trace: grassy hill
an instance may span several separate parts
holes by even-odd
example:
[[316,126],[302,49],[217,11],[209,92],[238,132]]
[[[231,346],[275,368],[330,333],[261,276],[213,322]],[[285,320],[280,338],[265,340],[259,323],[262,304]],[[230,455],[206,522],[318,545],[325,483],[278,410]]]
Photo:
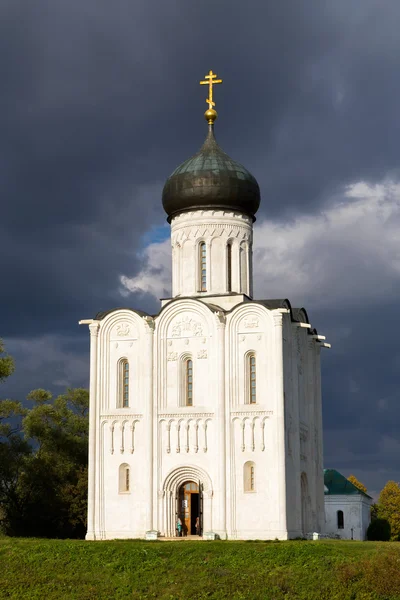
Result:
[[229,541],[207,542],[195,541],[159,542],[127,541],[97,542],[0,538],[0,599],[81,600],[119,599],[126,598],[138,599],[157,598],[166,600],[223,599],[260,599],[355,600],[400,599],[400,543],[372,543],[329,541],[310,542],[302,541],[280,542],[239,542]]

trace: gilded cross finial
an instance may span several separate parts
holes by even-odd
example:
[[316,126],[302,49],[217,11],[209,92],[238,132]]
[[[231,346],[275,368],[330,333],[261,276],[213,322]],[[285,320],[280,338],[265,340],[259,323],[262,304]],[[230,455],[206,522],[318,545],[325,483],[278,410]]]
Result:
[[217,79],[216,80],[217,76],[211,69],[206,77],[205,75],[205,80],[199,82],[202,85],[209,84],[209,92],[208,97],[206,100],[207,104],[208,102],[209,108],[205,113],[205,117],[209,124],[213,124],[217,116],[217,112],[212,108],[215,106],[215,102],[213,100],[213,85],[222,83],[222,79]]

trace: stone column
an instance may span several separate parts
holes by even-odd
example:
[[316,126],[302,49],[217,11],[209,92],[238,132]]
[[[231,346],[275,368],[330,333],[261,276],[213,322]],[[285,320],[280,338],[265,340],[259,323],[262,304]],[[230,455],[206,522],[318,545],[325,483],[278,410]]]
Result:
[[274,314],[275,343],[276,355],[275,364],[276,414],[275,418],[276,436],[276,455],[277,461],[276,468],[279,514],[279,535],[280,539],[284,539],[287,534],[287,521],[286,512],[287,508],[286,487],[286,467],[285,444],[285,424],[284,401],[284,372],[283,339],[283,316],[281,312]]
[[88,458],[88,498],[87,521],[87,529],[86,540],[95,540],[95,504],[96,474],[96,449],[97,401],[96,393],[97,383],[97,367],[98,345],[99,322],[94,322],[89,325],[90,335],[90,378],[89,401],[89,435]]
[[225,398],[225,329],[226,321],[223,313],[217,313],[217,358],[216,365],[218,376],[218,391],[216,411],[217,446],[218,468],[218,477],[217,492],[214,497],[216,502],[216,513],[213,521],[215,525],[214,532],[219,535],[221,539],[226,539],[227,534],[226,527],[226,431]]
[[150,317],[144,317],[145,325],[145,343],[144,354],[142,358],[141,371],[143,380],[144,419],[146,444],[145,461],[143,468],[145,475],[144,479],[146,487],[146,534],[153,531],[153,435],[154,425],[153,421],[154,417],[153,402],[153,379],[154,365],[153,361],[154,335],[154,320]]

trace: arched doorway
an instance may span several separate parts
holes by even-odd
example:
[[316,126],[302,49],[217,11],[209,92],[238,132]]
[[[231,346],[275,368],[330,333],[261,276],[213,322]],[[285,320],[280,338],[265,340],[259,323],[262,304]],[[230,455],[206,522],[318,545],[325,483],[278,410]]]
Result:
[[[199,467],[190,465],[177,467],[168,473],[159,492],[158,517],[158,528],[162,535],[166,537],[175,537],[177,534],[177,520],[182,510],[182,501],[185,500],[185,484],[195,484],[198,491],[190,489],[186,491],[193,494],[198,493],[200,529],[201,535],[205,532],[212,531],[212,510],[213,488],[211,480],[207,473]],[[197,500],[193,499],[193,505],[190,503],[190,510],[195,510]],[[188,531],[192,531],[192,516],[189,512],[191,522]],[[180,519],[184,522],[185,514],[184,516]]]
[[191,481],[187,481],[181,485],[178,491],[178,504],[177,511],[182,523],[182,536],[195,535],[201,535],[202,509],[202,500],[201,487],[198,483]]

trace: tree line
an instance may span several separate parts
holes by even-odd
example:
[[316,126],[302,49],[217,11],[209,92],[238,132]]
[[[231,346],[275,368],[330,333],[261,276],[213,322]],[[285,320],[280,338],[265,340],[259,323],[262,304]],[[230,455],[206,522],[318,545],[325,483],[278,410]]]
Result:
[[[380,493],[378,502],[371,505],[371,522],[367,532],[367,537],[369,540],[386,541],[400,541],[400,488],[399,483],[389,480]],[[367,490],[365,485],[358,481],[353,474],[347,479],[366,494]]]
[[[88,408],[88,391],[84,389],[68,389],[66,393],[54,398],[49,391],[38,389],[29,393],[26,404],[12,400],[0,400],[0,528],[4,534],[16,536],[33,536],[57,538],[83,538],[86,530],[87,490]],[[5,353],[4,346],[0,339],[0,383],[14,372],[14,360]]]
[[[0,528],[4,534],[15,536],[32,536],[58,538],[83,538],[86,530],[87,496],[88,420],[89,396],[87,389],[76,388],[56,397],[44,389],[37,389],[29,393],[25,404],[12,400],[0,400]],[[368,533],[368,539],[400,540],[400,485],[393,481],[388,481],[380,494],[378,502],[371,507],[371,523]],[[4,381],[14,372],[15,366],[13,358],[5,353],[4,345],[0,339],[0,383]],[[352,475],[348,479],[366,494],[368,489]]]

